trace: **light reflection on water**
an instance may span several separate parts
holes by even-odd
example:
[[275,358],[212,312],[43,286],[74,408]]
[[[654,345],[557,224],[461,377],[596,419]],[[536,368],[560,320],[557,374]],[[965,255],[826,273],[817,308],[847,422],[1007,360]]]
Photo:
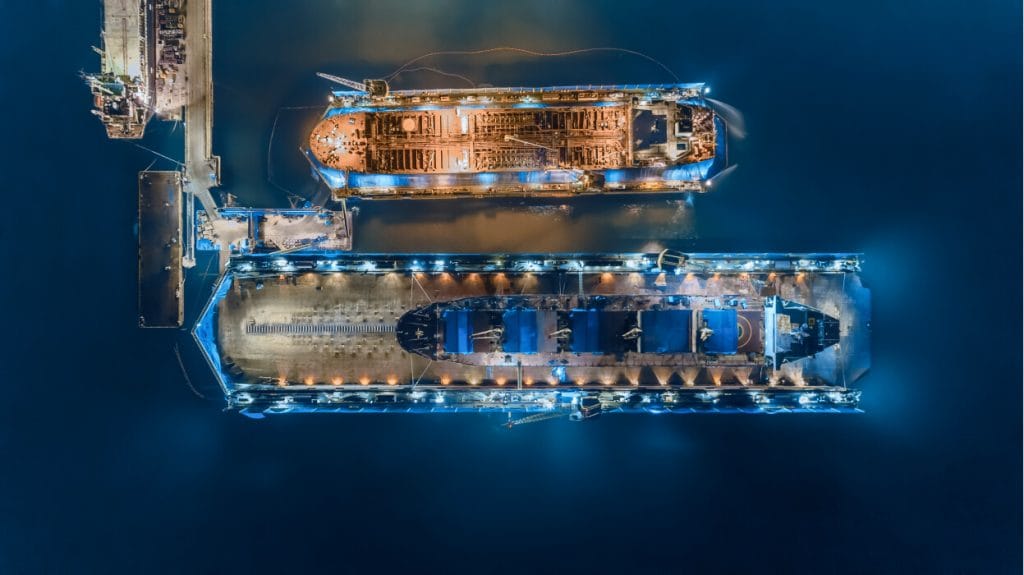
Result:
[[364,251],[421,251],[428,248],[440,251],[526,251],[549,252],[594,251],[634,251],[658,249],[661,241],[676,242],[694,238],[694,209],[681,199],[635,198],[612,196],[552,199],[367,201],[360,203],[354,226],[356,233],[356,249]]

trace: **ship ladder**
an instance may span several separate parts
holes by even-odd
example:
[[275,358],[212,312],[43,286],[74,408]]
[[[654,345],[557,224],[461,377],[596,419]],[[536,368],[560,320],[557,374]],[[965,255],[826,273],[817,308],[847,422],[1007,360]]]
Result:
[[509,412],[508,417],[509,418],[505,426],[506,428],[511,429],[517,426],[529,423],[533,423],[563,417],[567,414],[562,411],[550,411],[548,412],[536,413],[519,418],[513,420],[511,412]]

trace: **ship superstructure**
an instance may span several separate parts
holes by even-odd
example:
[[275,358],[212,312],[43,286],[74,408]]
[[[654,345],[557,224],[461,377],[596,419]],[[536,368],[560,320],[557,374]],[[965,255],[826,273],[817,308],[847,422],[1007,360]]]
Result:
[[552,194],[617,191],[642,192],[704,191],[709,180],[726,166],[726,125],[704,99],[704,84],[605,85],[390,91],[382,81],[368,81],[366,90],[334,91],[331,104],[309,137],[308,157],[338,200],[350,196],[377,197],[426,197],[467,195]]
[[489,411],[565,413],[578,417],[617,411],[780,411],[855,410],[860,392],[852,385],[868,368],[870,295],[859,279],[859,258],[849,254],[667,254],[479,255],[304,255],[235,257],[193,332],[222,385],[230,407],[251,414],[304,411]]

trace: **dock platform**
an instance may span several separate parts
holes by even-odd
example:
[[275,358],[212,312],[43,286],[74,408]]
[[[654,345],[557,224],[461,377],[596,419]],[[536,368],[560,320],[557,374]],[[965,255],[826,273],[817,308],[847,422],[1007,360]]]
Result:
[[184,309],[182,294],[183,276],[181,261],[182,251],[182,180],[180,172],[170,171],[144,171],[139,174],[138,204],[138,306],[140,327],[152,328],[174,328],[182,326]]

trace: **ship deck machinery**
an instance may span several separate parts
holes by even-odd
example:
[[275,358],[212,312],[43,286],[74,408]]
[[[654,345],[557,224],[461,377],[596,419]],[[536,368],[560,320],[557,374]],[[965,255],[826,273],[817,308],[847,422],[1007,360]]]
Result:
[[297,253],[282,257],[252,255],[233,258],[193,332],[226,395],[228,407],[253,416],[290,412],[427,412],[478,411],[563,413],[584,418],[601,412],[790,411],[855,411],[861,392],[853,385],[869,368],[870,295],[859,279],[859,257],[853,254],[728,254],[404,255],[340,254],[334,257]]
[[711,179],[726,167],[726,124],[704,100],[704,84],[658,84],[650,85],[626,85],[388,91],[386,85],[370,91],[333,91],[331,104],[310,135],[307,158],[338,200],[348,197],[407,197],[496,196],[513,194],[556,195],[617,191],[642,192],[705,191]]

